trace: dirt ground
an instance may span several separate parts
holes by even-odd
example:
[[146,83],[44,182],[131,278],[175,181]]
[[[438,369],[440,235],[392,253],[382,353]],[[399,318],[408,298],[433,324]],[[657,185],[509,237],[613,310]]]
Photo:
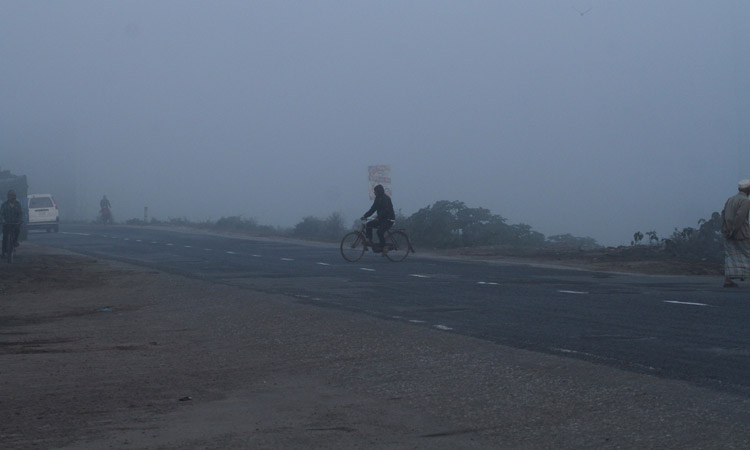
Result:
[[0,448],[140,449],[315,448],[348,449],[580,449],[590,448],[715,449],[750,448],[750,402],[744,397],[706,390],[684,383],[616,370],[580,361],[509,348],[437,330],[306,305],[293,298],[214,284],[24,243],[16,264],[0,266]]

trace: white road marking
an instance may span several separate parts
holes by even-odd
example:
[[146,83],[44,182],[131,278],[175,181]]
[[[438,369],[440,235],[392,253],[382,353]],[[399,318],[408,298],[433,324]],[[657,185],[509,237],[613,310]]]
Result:
[[238,254],[236,253],[231,251],[227,251],[224,253],[231,254]]
[[259,258],[262,256],[258,254],[254,254],[250,256],[254,257]]
[[142,240],[137,239],[134,241],[138,242],[142,242]]
[[322,262],[318,262],[315,264],[326,266],[331,266],[329,265],[331,264]]
[[453,329],[444,325],[434,325],[435,328],[442,330],[451,330]]
[[701,303],[691,302],[673,301],[664,301],[665,303],[682,304],[686,305],[703,306],[712,306],[707,304]]
[[367,268],[360,268],[360,270],[367,271],[373,271],[374,273],[375,269]]
[[192,248],[192,246],[186,245],[184,245],[184,248]]
[[156,241],[152,241],[149,243],[154,244],[158,244],[158,242]]
[[480,281],[476,283],[482,285],[497,285],[500,283],[494,282],[488,282]]
[[557,291],[561,293],[578,294],[588,294],[588,292],[579,291],[565,290],[559,290]]
[[129,238],[123,238],[124,241],[129,241]]
[[290,258],[280,258],[281,260],[286,261],[294,261],[294,259]]
[[410,320],[409,321],[409,322],[414,323],[425,323],[425,321],[421,320],[412,319]]
[[213,249],[205,248],[204,251],[213,251]]
[[420,278],[430,278],[430,276],[429,275],[415,274],[410,274],[409,276]]
[[551,350],[560,352],[565,353],[578,354],[596,358],[601,359],[609,359],[604,357],[603,357],[590,353],[573,350],[561,348],[551,348]]
[[165,244],[168,246],[172,246],[175,244],[169,243]]
[[[68,232],[61,232],[61,234],[79,235],[86,236],[90,236],[90,234],[86,233]],[[105,236],[103,237],[107,237],[109,236]]]

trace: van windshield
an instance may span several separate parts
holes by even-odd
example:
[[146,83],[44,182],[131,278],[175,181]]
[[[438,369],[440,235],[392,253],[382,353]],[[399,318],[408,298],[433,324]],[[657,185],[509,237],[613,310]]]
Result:
[[29,208],[46,208],[54,206],[51,198],[47,197],[37,197],[29,199]]

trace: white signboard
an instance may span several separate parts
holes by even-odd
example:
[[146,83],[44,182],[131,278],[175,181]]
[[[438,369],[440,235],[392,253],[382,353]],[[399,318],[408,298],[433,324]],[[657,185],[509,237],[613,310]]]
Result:
[[391,196],[391,184],[390,165],[376,165],[374,166],[369,166],[368,170],[369,192],[370,200],[374,200],[375,196],[374,191],[374,187],[379,184],[383,186],[387,195]]

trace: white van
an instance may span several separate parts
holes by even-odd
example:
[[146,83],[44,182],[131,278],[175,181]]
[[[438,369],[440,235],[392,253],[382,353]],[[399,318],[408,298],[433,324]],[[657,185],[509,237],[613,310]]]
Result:
[[36,229],[46,229],[48,233],[52,231],[59,232],[59,212],[56,202],[51,194],[34,194],[27,197],[28,203],[28,220],[27,227],[29,230]]

